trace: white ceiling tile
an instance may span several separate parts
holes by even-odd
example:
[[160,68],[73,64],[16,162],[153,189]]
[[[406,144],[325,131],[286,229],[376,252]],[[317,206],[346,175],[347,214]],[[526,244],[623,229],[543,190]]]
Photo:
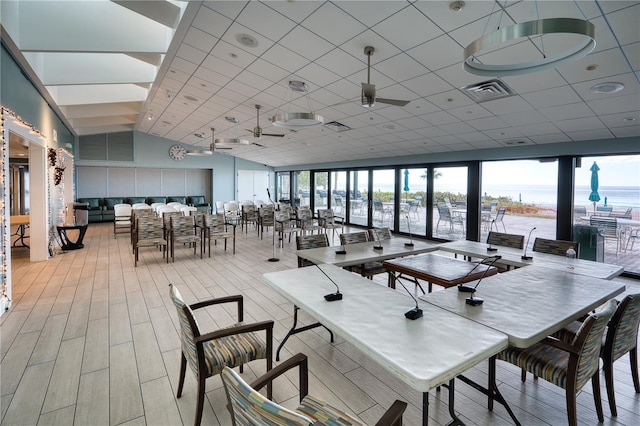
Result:
[[461,106],[463,107],[453,108],[448,110],[449,113],[466,122],[474,120],[483,118],[492,117],[493,115],[492,113],[483,108],[481,104],[470,104],[472,105]]
[[495,140],[522,139],[523,135],[519,131],[514,128],[504,128],[500,129],[492,129],[484,130],[483,133],[489,137]]
[[236,21],[246,27],[276,42],[295,27],[295,22],[261,2],[255,2],[253,1],[248,3],[237,18]]
[[560,142],[569,142],[572,140],[566,134],[562,133],[553,133],[549,134],[537,135],[530,136],[530,139],[534,141],[537,144],[562,143]]
[[374,7],[362,8],[360,3],[356,1],[343,1],[339,2],[336,2],[336,5],[346,12],[355,17],[365,25],[370,27],[380,22],[400,10],[408,6],[406,2],[394,1],[386,1],[376,2]]
[[422,119],[433,125],[440,125],[458,122],[459,119],[445,111],[436,112],[427,114],[421,116]]
[[202,62],[202,67],[204,67],[214,71],[227,77],[232,78],[239,74],[243,68],[224,60],[216,56],[210,55]]
[[225,41],[221,40],[211,51],[210,55],[232,64],[240,68],[244,68],[248,66],[257,59],[256,55],[249,53],[230,44]]
[[207,7],[201,6],[193,22],[192,26],[216,38],[220,38],[232,23],[231,19],[228,18]]
[[300,77],[298,79],[302,81],[312,81],[318,87],[324,87],[340,79],[340,76],[319,65],[315,63],[309,63],[308,65],[300,69],[296,73],[296,77]]
[[506,122],[497,117],[489,117],[485,118],[467,121],[466,122],[477,130],[481,131],[486,130],[495,129],[499,129],[504,128],[508,126]]
[[343,77],[358,73],[358,76],[366,76],[366,62],[363,62],[361,58],[356,58],[340,49],[336,48],[316,60],[315,63]]
[[463,122],[456,122],[458,123],[444,124],[437,126],[442,130],[448,133],[453,135],[458,134],[462,134],[472,132],[474,131],[474,128],[470,126]]
[[239,14],[247,2],[245,1],[205,1],[198,14],[202,13],[208,8],[213,10],[226,17],[230,19],[236,19]]
[[567,84],[565,80],[556,69],[552,69],[516,76],[508,76],[500,78],[506,83],[517,93],[522,94],[555,87],[563,86]]
[[183,42],[186,43],[202,51],[209,52],[220,38],[212,35],[195,27],[192,27],[188,30]]
[[[574,83],[582,81],[598,79],[610,75],[615,75],[627,73],[632,71],[626,62],[622,53],[618,48],[611,49],[591,54],[584,58],[578,61],[562,65],[557,68],[561,75],[570,83]],[[597,69],[592,71],[585,69],[590,65],[597,65]]]
[[578,118],[576,119],[556,121],[554,123],[560,130],[566,133],[584,130],[593,130],[602,129],[606,126],[598,119],[592,118]]
[[610,130],[606,129],[596,129],[592,130],[584,130],[569,132],[565,132],[572,140],[577,141],[595,140],[602,139],[609,139],[613,137],[613,135]]
[[298,26],[280,40],[280,44],[292,51],[297,53],[307,59],[312,61],[324,55],[334,48],[332,44],[319,37],[303,27]]
[[[253,30],[236,22],[232,24],[220,39],[235,47],[235,53],[240,55],[240,51],[244,51],[253,56],[260,56],[272,46],[274,42],[268,38],[259,34]],[[257,41],[257,45],[247,46],[240,42],[245,35],[252,37]]]
[[358,58],[362,58],[362,59],[366,65],[367,57],[364,53],[365,46],[370,46],[374,47],[375,51],[371,58],[372,66],[389,58],[397,55],[402,52],[392,44],[371,30],[367,30],[342,44],[340,48],[346,52]]
[[286,48],[279,45],[273,45],[270,49],[261,56],[261,58],[276,66],[281,67],[292,73],[305,66],[308,62],[304,57]]
[[[417,1],[413,3],[414,7],[419,10],[446,31],[450,31],[464,26],[479,19],[486,23],[486,16],[490,15],[496,6],[494,1],[475,0],[466,2],[464,8],[458,12],[452,11],[449,7],[450,2],[446,1]],[[480,30],[477,35],[480,36]]]
[[587,101],[588,105],[597,115],[621,112],[636,111],[640,110],[640,96],[636,93],[633,94],[613,97],[609,97],[602,99]]
[[[381,62],[377,62],[372,59],[372,66],[375,70],[384,74],[395,82],[402,82],[406,80],[411,79],[429,72],[430,71],[405,53],[400,54],[392,57]],[[372,74],[372,82],[374,78]]]
[[436,74],[446,81],[453,87],[458,88],[473,84],[479,83],[487,80],[486,77],[477,76],[466,72],[461,64],[455,64],[435,71]]
[[633,6],[607,14],[607,19],[614,30],[615,35],[620,44],[624,45],[637,42],[640,37],[640,25],[638,24],[640,21],[640,4],[636,2]]
[[627,112],[619,113],[603,115],[599,116],[600,120],[608,127],[613,128],[631,126],[636,126],[640,125],[640,111],[630,112],[632,113]]
[[269,7],[277,11],[295,22],[301,22],[316,10],[322,3],[314,1],[292,2],[271,1],[264,3]]
[[487,136],[480,132],[474,131],[475,132],[460,134],[456,134],[456,137],[466,142],[473,142],[473,143],[489,141],[489,139]]
[[476,103],[467,96],[458,90],[449,90],[451,91],[444,92],[434,95],[427,97],[427,100],[439,107],[447,110],[475,104]]
[[552,106],[570,104],[578,102],[582,100],[570,86],[565,86],[561,87],[557,87],[550,89],[541,90],[520,95],[529,103],[536,108],[542,108]]
[[549,122],[542,122],[542,123],[523,125],[516,126],[515,128],[525,136],[530,137],[541,135],[560,133],[560,131],[553,123]]
[[[623,75],[609,76],[605,78],[572,84],[573,87],[584,100],[588,101],[612,98],[617,97],[640,93],[640,83],[634,73],[628,73]],[[611,82],[622,83],[624,86],[624,90],[617,92],[608,94],[604,93],[591,93],[590,88],[598,84]]]
[[618,138],[635,137],[640,137],[640,124],[635,126],[615,127],[610,129],[614,136]]
[[461,64],[463,60],[463,48],[455,42],[452,38],[447,35],[442,35],[434,39],[419,45],[406,52],[424,66],[431,70],[437,70],[455,64]]
[[406,87],[413,92],[424,97],[450,90],[453,88],[444,80],[434,73],[427,73],[411,79],[403,81],[402,85]]
[[207,55],[207,53],[203,51],[189,45],[190,44],[183,43],[178,49],[176,56],[198,65],[202,62],[202,61]]
[[483,103],[483,107],[497,115],[500,114],[507,114],[517,112],[533,110],[532,106],[519,96],[513,96],[505,98],[484,102]]
[[594,115],[592,110],[584,103],[575,103],[575,104],[556,106],[537,109],[537,110],[551,120],[564,120],[585,117],[593,117]]
[[[374,31],[396,46],[403,50],[407,50],[424,42],[435,38],[443,34],[442,30],[421,13],[417,13],[415,9],[411,7],[407,7],[402,10],[394,14],[372,27]],[[407,31],[408,28],[419,28],[420,32]]]
[[[314,33],[319,35],[328,41],[337,46],[341,44],[367,29],[367,27],[340,9],[333,3],[326,2],[320,7],[310,16],[303,21],[302,26]],[[327,31],[327,22],[331,23],[331,31]]]
[[640,70],[640,43],[633,43],[622,47],[623,52],[626,57],[630,63],[633,70],[636,71]]
[[520,126],[530,124],[534,124],[539,123],[548,122],[548,119],[537,111],[525,111],[523,112],[516,112],[509,114],[505,114],[501,115],[501,119],[507,123],[512,126]]

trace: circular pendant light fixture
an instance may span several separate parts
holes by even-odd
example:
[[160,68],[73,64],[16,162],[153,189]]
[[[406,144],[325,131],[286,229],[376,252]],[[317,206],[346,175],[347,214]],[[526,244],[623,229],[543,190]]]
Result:
[[295,130],[299,130],[322,125],[324,123],[324,119],[321,115],[315,114],[312,110],[310,102],[308,98],[308,87],[306,83],[301,81],[289,81],[288,87],[291,92],[303,93],[303,95],[307,101],[311,112],[287,112],[279,113],[272,117],[271,121],[274,126]]
[[[467,46],[464,51],[464,69],[471,74],[483,76],[509,76],[520,75],[557,67],[567,62],[580,59],[588,55],[595,47],[595,26],[589,21],[573,18],[549,18],[530,21],[501,28],[494,32],[482,36]],[[560,34],[571,34],[580,36],[581,41],[573,47],[559,53],[547,56],[543,51],[541,58],[517,63],[498,64],[484,63],[479,62],[477,58],[483,51],[494,50],[501,46],[505,47],[518,39],[540,37]],[[542,48],[545,46],[541,43]]]

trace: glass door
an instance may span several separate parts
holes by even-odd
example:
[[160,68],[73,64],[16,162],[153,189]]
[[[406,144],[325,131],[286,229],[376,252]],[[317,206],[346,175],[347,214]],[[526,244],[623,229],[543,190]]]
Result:
[[369,187],[369,171],[367,170],[350,171],[349,223],[357,225],[366,226],[368,225]]
[[400,208],[401,216],[399,222],[399,231],[409,233],[413,235],[426,236],[427,223],[426,220],[426,211],[424,204],[426,198],[427,186],[427,174],[425,168],[408,168],[401,171],[401,191]]
[[467,220],[467,193],[468,167],[439,167],[434,169],[433,190],[433,210],[432,237],[448,240],[458,240],[466,238]]
[[329,173],[325,171],[326,172],[314,172],[314,182],[315,186],[314,195],[314,207],[316,214],[319,209],[328,209],[329,179]]

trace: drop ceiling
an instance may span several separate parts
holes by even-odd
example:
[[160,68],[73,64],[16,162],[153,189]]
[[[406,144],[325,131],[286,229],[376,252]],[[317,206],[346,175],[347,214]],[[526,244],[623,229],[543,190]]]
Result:
[[[209,148],[212,127],[219,138],[246,138],[255,143],[221,152],[276,167],[303,164],[471,150],[508,146],[562,143],[640,136],[640,1],[468,1],[458,13],[446,1],[112,1],[3,1],[3,12],[18,10],[17,26],[7,22],[7,12],[1,22],[32,68],[33,75],[47,90],[78,135],[133,129],[196,147]],[[499,27],[550,16],[588,19],[596,28],[596,48],[588,57],[550,70],[498,79],[514,92],[513,96],[478,102],[459,89],[490,80],[463,71],[463,50],[471,41]],[[544,53],[551,54],[568,46],[566,37],[526,40],[487,53],[478,60],[519,61]],[[269,118],[280,112],[307,112],[312,111],[351,129],[341,132],[322,126],[294,132],[271,125]],[[367,77],[365,46],[373,46],[371,78],[379,97],[412,101],[405,108],[379,103],[368,109],[360,105],[361,84]],[[285,133],[285,137],[252,137],[257,103],[261,106],[260,124],[264,133]],[[625,88],[615,93],[592,93],[594,84],[620,82]],[[309,90],[306,96],[288,90],[289,80],[306,81]],[[240,123],[233,125],[225,117],[236,117]]]

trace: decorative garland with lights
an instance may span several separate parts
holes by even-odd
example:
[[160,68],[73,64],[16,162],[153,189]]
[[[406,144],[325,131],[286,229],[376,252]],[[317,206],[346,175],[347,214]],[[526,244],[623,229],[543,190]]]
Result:
[[6,151],[6,142],[4,133],[5,127],[4,113],[7,109],[3,108],[0,112],[0,198],[0,269],[0,278],[2,285],[0,300],[0,305],[3,310],[8,310],[10,301],[8,297],[7,281],[8,273],[7,257],[5,251],[7,238],[9,238],[10,233],[6,221],[5,190],[6,192],[5,171],[6,163],[5,159]]

